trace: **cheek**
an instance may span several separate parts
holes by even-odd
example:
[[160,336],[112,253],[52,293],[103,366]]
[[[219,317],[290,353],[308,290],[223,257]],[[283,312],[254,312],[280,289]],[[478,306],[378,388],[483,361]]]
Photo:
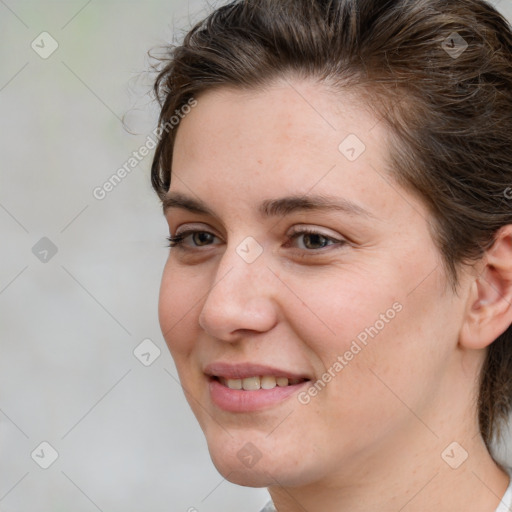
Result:
[[[385,273],[381,265],[379,273],[347,273],[342,277],[317,280],[313,283],[295,278],[294,289],[299,297],[305,297],[305,306],[295,301],[295,306],[288,308],[287,320],[294,325],[294,330],[315,356],[317,377],[327,383],[328,392],[318,392],[326,399],[339,399],[349,408],[361,409],[358,415],[380,410],[384,401],[400,403],[387,386],[404,399],[421,400],[421,390],[428,386],[435,387],[436,381],[446,365],[454,332],[453,305],[441,293],[444,285],[437,274],[431,276],[411,293],[418,283],[417,273],[412,271],[407,276],[404,269],[389,267]],[[451,320],[453,333],[445,329]]]
[[[316,276],[312,279],[293,276],[283,278],[292,283],[297,299],[290,296],[285,314],[288,322],[293,323],[293,329],[322,361],[325,367],[332,365],[338,356],[350,350],[354,341],[364,348],[375,338],[380,337],[388,330],[390,325],[398,321],[403,308],[400,283],[385,282],[379,274],[371,274],[366,268],[364,272],[350,272],[346,269],[335,269],[322,277]],[[359,350],[354,345],[352,356],[348,354],[349,359]]]
[[204,288],[195,280],[190,278],[188,274],[176,268],[172,261],[168,261],[164,269],[160,288],[158,312],[160,326],[165,340],[173,357],[178,359],[192,350],[194,344],[190,341],[194,338],[199,327],[197,323],[198,310],[201,298],[204,293]]

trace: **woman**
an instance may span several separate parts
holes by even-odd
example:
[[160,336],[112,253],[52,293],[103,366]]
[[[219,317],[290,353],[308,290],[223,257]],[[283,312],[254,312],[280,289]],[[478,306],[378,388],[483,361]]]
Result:
[[479,0],[238,0],[219,8],[187,34],[182,45],[170,49],[154,87],[161,104],[160,135],[152,169],[153,185],[162,201],[169,226],[171,249],[162,279],[159,313],[162,331],[176,364],[186,397],[204,432],[214,465],[227,480],[244,486],[267,487],[273,500],[265,510],[291,511],[507,511],[512,505],[508,471],[492,457],[491,447],[511,409],[512,393],[512,76],[512,34],[508,23],[488,4]]

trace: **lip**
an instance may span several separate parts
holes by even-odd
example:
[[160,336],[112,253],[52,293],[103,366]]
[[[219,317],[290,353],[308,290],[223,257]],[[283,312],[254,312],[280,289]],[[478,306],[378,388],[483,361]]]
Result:
[[208,377],[222,377],[230,379],[240,379],[257,376],[264,376],[287,377],[290,379],[306,379],[311,380],[311,376],[270,366],[250,363],[246,363],[232,364],[224,362],[214,362],[206,366],[203,371]]
[[308,381],[304,381],[298,384],[285,386],[281,387],[277,386],[272,389],[261,389],[253,391],[237,390],[233,390],[222,384],[217,380],[212,377],[208,377],[209,381],[209,394],[211,399],[214,404],[225,411],[243,413],[257,411],[274,407],[283,402],[292,395],[311,383]]
[[[215,405],[225,411],[242,413],[262,410],[277,406],[292,395],[310,384],[311,379],[308,375],[264,365],[249,363],[232,364],[223,362],[216,362],[208,365],[203,370],[208,380],[209,396]],[[216,377],[223,377],[229,379],[241,379],[256,376],[266,376],[287,377],[291,379],[308,379],[297,384],[285,386],[277,386],[272,389],[261,389],[253,391],[231,389],[221,384]]]

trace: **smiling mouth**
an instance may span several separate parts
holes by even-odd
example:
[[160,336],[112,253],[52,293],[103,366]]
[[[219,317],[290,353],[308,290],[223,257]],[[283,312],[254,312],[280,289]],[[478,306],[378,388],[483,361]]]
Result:
[[256,376],[239,379],[234,379],[216,376],[212,376],[211,379],[217,381],[224,386],[233,390],[256,391],[261,389],[268,390],[278,387],[287,387],[301,384],[309,380],[305,378],[297,378],[277,377],[270,375],[266,375],[264,376]]

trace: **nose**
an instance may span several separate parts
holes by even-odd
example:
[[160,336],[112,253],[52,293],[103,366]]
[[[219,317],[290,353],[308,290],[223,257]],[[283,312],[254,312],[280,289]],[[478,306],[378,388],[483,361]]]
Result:
[[246,335],[248,331],[261,333],[270,330],[276,325],[278,316],[274,293],[278,284],[276,278],[266,265],[263,255],[251,263],[245,262],[236,252],[233,248],[227,248],[225,252],[215,274],[215,279],[211,284],[199,316],[199,324],[203,330],[213,337],[228,342],[233,342]]

